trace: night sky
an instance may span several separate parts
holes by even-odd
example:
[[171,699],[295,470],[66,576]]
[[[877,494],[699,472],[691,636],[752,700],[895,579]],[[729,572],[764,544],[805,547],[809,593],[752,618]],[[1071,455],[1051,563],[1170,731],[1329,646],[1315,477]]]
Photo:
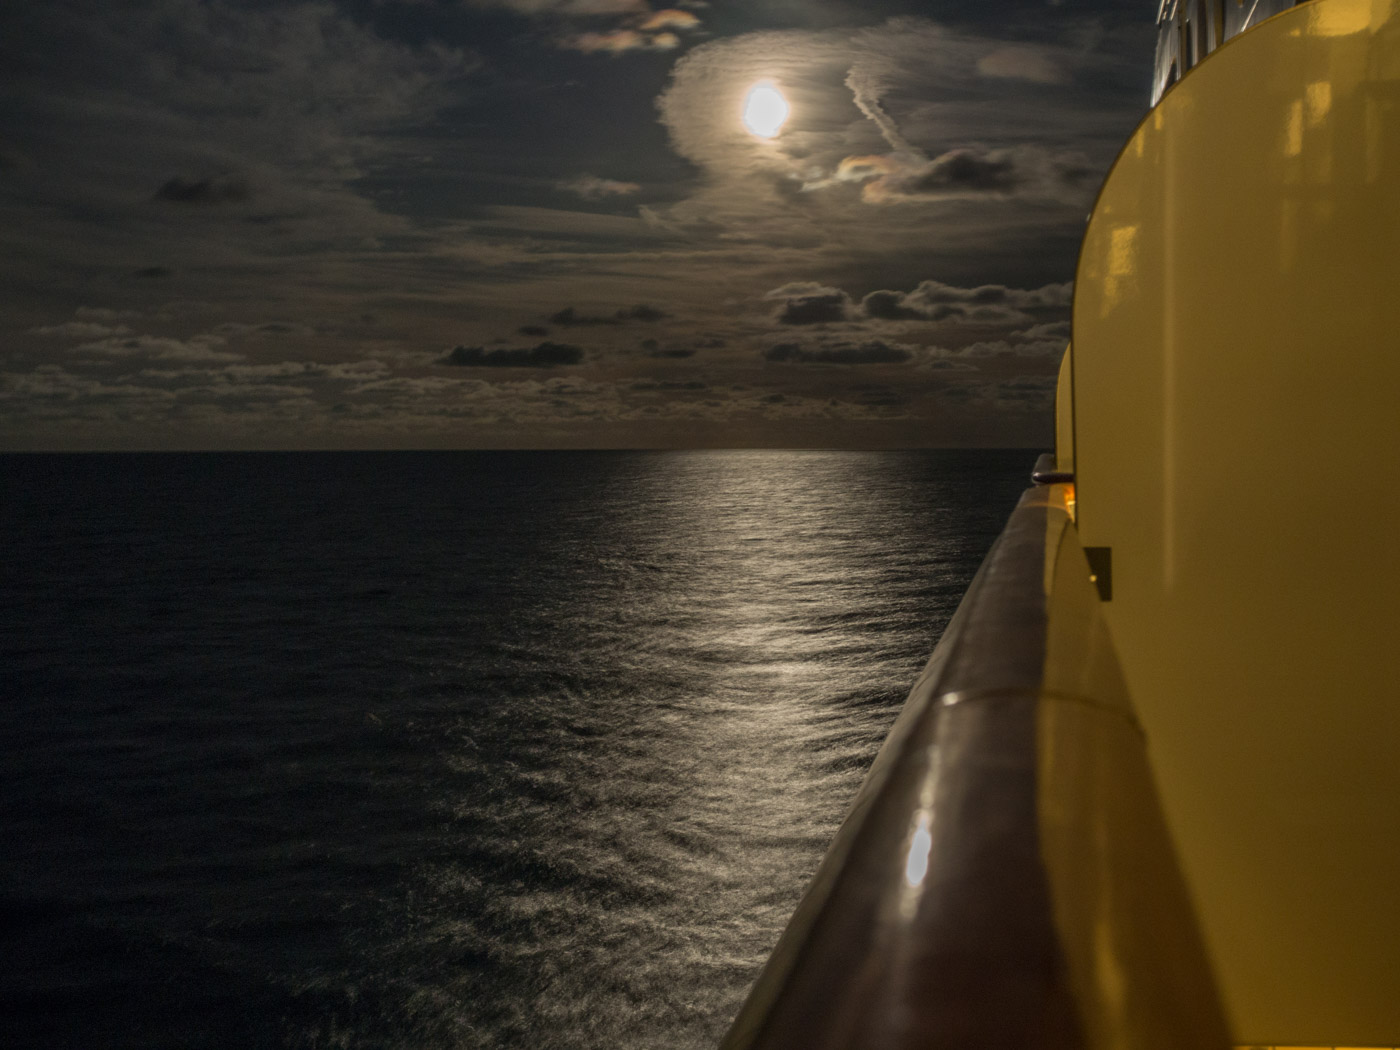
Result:
[[[1104,171],[1147,107],[1155,5],[1147,1],[683,0],[671,9],[637,0],[43,0],[0,7],[0,447],[9,449],[462,447],[939,446],[1048,444],[1054,373],[1065,342],[1078,241]],[[747,92],[760,81],[777,86],[792,108],[773,138],[752,134],[740,120]]]

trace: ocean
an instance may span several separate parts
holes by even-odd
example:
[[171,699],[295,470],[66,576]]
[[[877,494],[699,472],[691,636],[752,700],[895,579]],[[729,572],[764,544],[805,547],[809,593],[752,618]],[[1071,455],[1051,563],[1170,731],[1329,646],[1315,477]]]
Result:
[[797,902],[914,679],[1030,475],[1031,451],[107,454],[0,456],[0,526],[3,530],[0,735],[0,1042],[10,1048],[710,1048],[718,1043]]

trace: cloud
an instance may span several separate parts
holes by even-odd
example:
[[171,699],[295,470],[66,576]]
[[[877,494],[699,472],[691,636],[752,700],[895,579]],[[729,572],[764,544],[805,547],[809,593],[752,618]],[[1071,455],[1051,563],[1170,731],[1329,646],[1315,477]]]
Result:
[[1062,342],[1067,341],[1071,334],[1071,322],[1067,320],[1036,324],[1028,329],[1012,333],[1011,338],[1018,341],[1058,340]]
[[[1065,351],[1068,340],[1063,336],[1050,336],[1038,338],[1025,338],[1023,333],[1012,333],[1008,338],[999,340],[979,341],[968,345],[955,352],[960,356],[967,357],[1020,356],[1018,357],[1058,357]],[[1057,327],[1047,325],[1046,328]]]
[[[726,35],[695,47],[676,69],[662,114],[680,156],[667,156],[664,143],[628,144],[671,59],[640,60],[652,73],[628,78],[618,64],[578,55],[542,65],[504,61],[572,32],[671,33],[690,45],[675,3],[501,3],[541,21],[528,27],[498,12],[474,40],[493,60],[470,79],[423,38],[448,25],[434,16],[471,0],[427,1],[395,25],[390,2],[372,18],[339,1],[162,0],[155,6],[60,1],[32,19],[71,36],[83,60],[48,62],[52,42],[23,63],[24,38],[0,46],[24,84],[18,146],[53,186],[52,207],[29,209],[28,244],[66,222],[63,270],[19,245],[4,269],[54,289],[50,300],[139,306],[147,320],[11,310],[27,324],[85,323],[104,327],[15,341],[13,362],[64,361],[77,375],[110,383],[121,373],[186,387],[229,388],[234,373],[177,355],[245,352],[244,368],[312,351],[318,361],[373,355],[393,366],[376,388],[322,397],[328,379],[297,372],[242,381],[315,392],[319,412],[339,404],[357,418],[460,420],[469,396],[471,419],[552,419],[556,397],[621,418],[616,396],[543,389],[554,378],[609,378],[624,393],[639,370],[669,384],[702,375],[714,390],[685,400],[722,418],[769,395],[823,416],[854,379],[885,379],[924,406],[963,368],[990,378],[1050,367],[1048,360],[951,357],[973,340],[1038,354],[1061,307],[1018,304],[1010,293],[1070,274],[1084,209],[1034,200],[1033,148],[1103,158],[1087,134],[1117,135],[1113,80],[1054,50],[1064,84],[978,71],[994,42],[920,19],[874,26],[887,6],[843,9],[820,23],[842,29],[740,34],[736,22],[767,22],[778,7],[835,10],[837,4],[775,0],[724,15]],[[789,127],[775,141],[756,141],[737,120],[745,88],[763,77],[778,81],[794,107]],[[133,329],[178,339],[71,355],[63,347],[131,336]],[[801,192],[859,157],[880,157],[867,176]],[[556,148],[547,171],[520,169],[517,149],[549,139]],[[540,359],[545,339],[577,343],[574,365]],[[602,102],[628,119],[595,135],[582,133]],[[445,443],[517,439],[512,429],[454,434],[446,423]],[[593,441],[596,430],[526,432],[525,441]],[[955,157],[1010,161],[1010,172],[953,170]],[[873,207],[864,190],[880,178],[902,207]],[[767,440],[771,432],[738,428],[703,440]],[[131,274],[153,262],[173,279],[136,281]],[[174,294],[205,301],[174,313],[159,304]],[[653,158],[640,167],[611,165],[631,148]],[[889,394],[868,390],[848,397],[888,408]],[[295,332],[252,323],[260,317],[300,323]],[[668,412],[659,389],[634,396]],[[938,274],[942,290],[918,286],[918,274]],[[228,338],[190,347],[195,330]],[[645,200],[649,218],[615,215]],[[0,226],[16,213],[0,200]]]
[[878,290],[867,294],[861,301],[861,312],[867,317],[884,320],[961,321],[988,324],[1016,323],[1031,320],[1026,310],[1068,307],[1072,296],[1072,282],[1049,284],[1036,289],[1016,289],[1001,285],[984,285],[971,288],[961,288],[928,279],[909,292]]
[[1077,187],[1091,170],[1080,153],[1055,153],[1034,147],[991,149],[969,146],[950,150],[930,160],[916,151],[842,158],[833,178],[805,184],[804,189],[819,189],[835,182],[862,183],[862,199],[869,204],[892,204],[987,195],[1004,197],[1013,195],[1055,197]]
[[487,350],[481,347],[456,346],[438,363],[452,366],[471,367],[546,368],[579,364],[584,359],[583,351],[578,346],[548,342],[543,342],[534,347],[525,349],[501,349]]
[[665,359],[678,360],[692,358],[699,350],[721,348],[726,345],[723,340],[713,339],[704,339],[686,344],[669,343],[665,344],[654,338],[641,340],[639,347],[649,357],[657,359]]
[[[1047,260],[1037,277],[1071,270],[1077,229],[1097,177],[1105,170],[1144,103],[1118,86],[1129,63],[1121,54],[1085,53],[1069,43],[1070,21],[1046,31],[1064,38],[991,59],[986,68],[1005,72],[1012,57],[1023,61],[1020,77],[978,74],[978,63],[1009,46],[1002,40],[908,16],[858,30],[757,32],[715,40],[694,48],[677,62],[657,106],[676,152],[700,169],[694,192],[679,203],[652,205],[650,219],[661,228],[695,237],[799,247],[849,257],[901,258],[951,269],[957,259],[1018,258],[1025,273],[1034,257]],[[748,87],[762,79],[774,80],[792,105],[792,114],[779,137],[762,141],[745,132],[738,117]],[[898,204],[920,215],[876,214]],[[1064,83],[1044,83],[1053,63]]]
[[236,337],[241,336],[250,337],[295,335],[300,336],[309,336],[314,334],[314,330],[306,325],[279,321],[258,323],[228,322],[219,325],[213,330],[218,335]]
[[[965,147],[945,153],[910,171],[901,180],[889,175],[865,187],[866,199],[895,198],[967,190],[975,192],[1010,192],[1024,184],[1025,179],[1011,150],[983,151]],[[872,193],[878,187],[884,192]]]
[[113,326],[101,323],[88,321],[71,321],[55,325],[37,327],[29,329],[29,334],[58,337],[86,338],[91,339],[114,336],[128,335],[132,331],[125,325]]
[[218,336],[204,335],[181,339],[141,335],[129,337],[111,337],[79,345],[69,352],[75,355],[94,356],[110,358],[189,362],[240,361],[244,355],[220,350],[226,341]]
[[776,344],[763,351],[762,358],[768,362],[807,364],[858,364],[903,363],[911,359],[912,353],[908,348],[892,345],[876,339],[858,344],[836,344],[831,346],[809,347],[790,342]]
[[176,176],[165,182],[155,193],[154,199],[179,204],[213,205],[245,202],[251,197],[251,191],[246,181],[236,176],[225,175],[197,180]]
[[650,9],[646,0],[467,0],[473,6],[483,8],[505,8],[524,15],[583,16],[637,14],[650,14]]
[[852,304],[849,296],[842,290],[813,283],[793,282],[782,286],[765,294],[764,299],[783,301],[774,318],[780,323],[792,325],[803,325],[839,322],[849,319]]
[[1009,45],[989,52],[978,60],[976,67],[978,73],[987,77],[1018,79],[1044,84],[1065,84],[1070,78],[1065,66],[1046,49],[1032,45]]
[[570,180],[560,182],[556,184],[559,189],[572,193],[586,200],[595,200],[610,197],[626,196],[636,194],[641,190],[641,186],[636,183],[615,180],[584,174]]
[[598,15],[607,14],[628,15],[622,23],[606,30],[593,30],[559,37],[556,42],[559,46],[588,53],[607,53],[615,56],[631,51],[659,51],[672,50],[680,46],[681,40],[677,33],[692,31],[701,26],[699,17],[690,12],[676,9],[665,9],[652,12],[646,4],[630,5],[597,10],[580,10],[578,5],[552,5],[548,10],[555,15]]
[[679,46],[680,40],[675,34],[668,32],[650,34],[627,28],[604,32],[588,32],[563,38],[559,42],[562,47],[587,53],[608,53],[615,56],[631,51],[660,50],[672,50]]
[[1048,410],[1053,406],[1056,383],[1056,377],[1052,375],[1046,376],[1022,376],[998,383],[994,386],[994,396],[998,407],[1025,410]]
[[847,74],[845,81],[859,110],[879,129],[881,135],[892,149],[898,152],[909,152],[914,150],[899,130],[897,125],[882,105],[881,98],[890,88],[892,76],[889,65],[873,55],[866,55],[863,62],[858,60]]
[[[71,274],[80,255],[84,267],[151,278],[223,265],[233,267],[247,284],[269,258],[350,245],[361,251],[367,239],[409,225],[377,203],[362,181],[367,174],[422,159],[423,147],[410,136],[460,91],[475,60],[459,49],[428,41],[415,47],[383,37],[330,2],[295,0],[274,4],[246,4],[223,0],[164,0],[159,4],[46,3],[25,16],[23,32],[0,34],[0,64],[17,76],[7,104],[7,134],[45,174],[42,195],[52,207],[34,208],[35,198],[0,201],[0,226],[22,232],[26,268],[49,266]],[[184,222],[172,223],[158,210],[185,210]]]
[[659,309],[645,304],[639,304],[632,307],[619,310],[616,315],[619,320],[627,321],[632,320],[651,323],[662,320],[670,316]]
[[1005,339],[986,340],[970,344],[954,352],[961,357],[1004,357],[1013,354],[1017,357],[1059,357],[1070,340],[1070,321],[1054,321],[1009,333]]
[[176,383],[227,384],[237,385],[267,383],[287,379],[295,379],[300,381],[327,380],[362,383],[383,376],[387,371],[387,366],[377,360],[360,360],[331,364],[303,361],[285,361],[262,364],[232,363],[214,367],[207,365],[166,368],[147,367],[136,374],[136,378]]
[[77,309],[74,316],[80,320],[103,322],[107,322],[136,319],[142,316],[139,310],[119,310],[106,308],[82,306]]
[[781,323],[793,325],[817,324],[841,321],[847,319],[849,311],[849,298],[843,293],[801,296],[786,300],[775,318]]
[[639,28],[645,31],[653,31],[669,29],[687,30],[697,28],[700,24],[700,19],[691,12],[673,9],[665,9],[653,13],[644,20]]
[[620,309],[610,316],[592,316],[580,314],[573,306],[565,307],[549,317],[549,322],[563,327],[576,326],[619,325],[631,321],[651,323],[666,319],[669,315],[654,307],[644,304],[639,304],[632,307]]
[[628,389],[633,391],[650,392],[685,391],[697,391],[710,389],[710,384],[699,380],[639,380],[629,384]]

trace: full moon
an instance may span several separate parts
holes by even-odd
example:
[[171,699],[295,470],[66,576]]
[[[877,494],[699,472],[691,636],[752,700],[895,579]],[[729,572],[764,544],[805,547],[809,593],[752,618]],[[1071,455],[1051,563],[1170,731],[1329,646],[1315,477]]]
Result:
[[770,83],[760,83],[751,88],[745,100],[742,117],[744,125],[753,134],[762,138],[775,138],[790,114],[790,106],[780,91]]

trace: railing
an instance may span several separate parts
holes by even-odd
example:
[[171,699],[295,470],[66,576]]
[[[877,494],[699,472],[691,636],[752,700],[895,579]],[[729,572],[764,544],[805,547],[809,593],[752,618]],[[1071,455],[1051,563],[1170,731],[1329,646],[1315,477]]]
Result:
[[1073,524],[1065,508],[1066,484],[1045,484],[1026,492],[982,567],[917,683],[800,906],[724,1042],[723,1050],[864,1050],[1113,1047],[1225,1048],[1231,1043],[1151,781],[1142,734],[1133,716]]

